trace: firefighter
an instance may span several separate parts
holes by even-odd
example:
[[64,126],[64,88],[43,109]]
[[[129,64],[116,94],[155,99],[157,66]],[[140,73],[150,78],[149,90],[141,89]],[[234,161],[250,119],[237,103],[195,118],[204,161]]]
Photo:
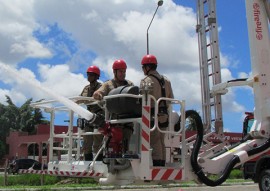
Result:
[[[120,86],[131,86],[135,85],[130,81],[125,79],[126,75],[126,71],[127,67],[126,62],[122,59],[117,59],[119,60],[115,60],[112,66],[113,71],[114,75],[114,78],[103,83],[101,87],[96,91],[94,92],[93,97],[98,100],[102,100],[104,96],[107,96],[111,90],[112,90]],[[133,132],[133,123],[126,123],[121,125],[123,125],[123,143],[124,151],[122,152],[125,152],[129,150],[129,141],[131,136]],[[114,116],[111,116],[111,118],[114,118]]]
[[[156,58],[154,55],[148,54],[143,57],[141,63],[142,67],[145,77],[141,81],[141,86],[146,83],[148,84],[152,84],[153,88],[149,93],[157,99],[162,97],[173,98],[173,93],[170,81],[164,76],[158,73],[157,68],[158,63]],[[160,132],[157,128],[151,132],[150,137],[150,144],[153,150],[152,152],[153,166],[165,166],[166,153],[165,149],[164,136],[165,134]],[[161,101],[159,105],[158,112],[158,122],[160,130],[165,130],[168,126],[168,114],[167,109],[168,105],[165,101]],[[154,105],[155,104],[151,103],[151,125],[153,128],[154,122]]]
[[[101,135],[84,135],[83,138],[84,142],[83,147],[85,160],[88,161],[92,161],[93,159],[93,153],[97,153],[101,145],[102,145],[103,135],[99,134]],[[81,94],[79,95],[86,97],[92,97],[94,92],[99,88],[100,88],[102,84],[101,83],[97,81],[99,79],[100,75],[100,69],[96,66],[90,66],[87,70],[87,76],[88,80],[90,83],[89,85],[85,86]],[[103,113],[103,110],[97,105],[88,105],[87,108],[90,112],[95,113]],[[85,132],[93,132],[95,128],[99,128],[94,125],[87,124],[85,128]],[[102,159],[102,155],[98,155],[97,161],[101,161]]]

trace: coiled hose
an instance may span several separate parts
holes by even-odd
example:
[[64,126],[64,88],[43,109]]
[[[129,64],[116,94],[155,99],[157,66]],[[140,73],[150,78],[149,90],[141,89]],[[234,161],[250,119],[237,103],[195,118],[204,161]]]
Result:
[[[199,165],[197,160],[198,158],[198,154],[200,150],[201,145],[203,141],[204,132],[203,125],[201,118],[197,112],[193,110],[189,110],[187,111],[186,112],[186,118],[191,117],[192,117],[196,124],[197,131],[197,135],[191,155],[191,165],[195,174],[197,175],[200,181],[208,186],[213,186],[211,187],[217,186],[223,183],[229,176],[231,171],[234,167],[236,164],[240,162],[240,160],[239,156],[235,155],[232,158],[228,163],[225,168],[223,174],[216,180],[212,180],[207,177],[203,171],[202,167]],[[261,152],[270,147],[270,139],[268,139],[265,143],[259,146],[248,151],[247,152],[248,156],[251,156]],[[247,137],[245,141],[249,139]]]

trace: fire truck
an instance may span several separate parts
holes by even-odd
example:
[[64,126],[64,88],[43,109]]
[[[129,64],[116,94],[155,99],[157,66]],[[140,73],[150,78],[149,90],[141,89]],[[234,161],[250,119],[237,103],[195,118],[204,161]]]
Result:
[[[265,0],[245,0],[249,38],[252,72],[251,78],[245,79],[235,79],[225,82],[221,82],[221,76],[216,11],[216,0],[197,0],[197,23],[196,30],[198,35],[200,62],[200,69],[202,96],[202,117],[194,110],[186,110],[186,104],[185,100],[172,99],[164,97],[157,100],[150,94],[152,84],[144,84],[140,89],[135,86],[117,88],[102,100],[98,102],[92,98],[82,97],[65,98],[58,95],[51,95],[56,99],[32,103],[33,107],[41,108],[51,116],[51,130],[49,142],[49,156],[48,171],[33,171],[29,173],[49,174],[58,176],[91,177],[96,179],[101,184],[123,185],[128,184],[166,184],[172,182],[181,182],[193,180],[213,187],[222,184],[228,177],[232,169],[268,152],[270,148],[270,98],[270,75],[269,18],[269,2]],[[248,86],[253,89],[255,107],[254,112],[254,121],[247,135],[239,142],[235,144],[230,144],[227,137],[223,131],[222,104],[222,96],[227,93],[228,89],[236,86]],[[104,135],[103,144],[92,161],[81,161],[81,149],[79,143],[83,135],[94,135],[100,133]],[[165,166],[153,166],[151,142],[150,135],[155,129],[165,134],[166,156]],[[255,164],[256,180],[261,191],[270,190],[270,163],[267,156]],[[54,124],[55,114],[61,110],[69,113],[69,131],[65,134],[54,134]],[[157,118],[160,101],[166,101],[168,105],[169,127],[165,130],[160,128]],[[128,152],[123,150],[121,125],[127,123],[133,123],[134,132],[131,138]],[[90,104],[99,104],[104,110],[104,116],[92,113],[75,102],[83,100]],[[105,122],[100,131],[84,132],[83,128],[85,124],[96,124],[102,118]],[[68,154],[67,161],[53,160],[53,154],[56,151]],[[196,128],[197,134],[188,137],[185,129],[191,125]],[[77,133],[73,133],[73,126],[75,115],[79,115],[78,122],[80,129]],[[63,145],[54,145],[54,140],[58,138],[63,138]],[[220,140],[218,144],[213,144],[211,137]],[[99,155],[103,155],[103,161],[96,160]],[[211,179],[208,175],[217,175],[216,179]],[[154,102],[154,112],[152,113],[151,107]],[[151,125],[152,115],[155,123]],[[116,118],[110,118],[113,114]],[[175,111],[174,108],[180,109]]]
[[[243,177],[246,179],[251,179],[255,182],[257,182],[260,180],[259,177],[262,176],[261,174],[264,168],[268,166],[268,164],[270,161],[270,151],[266,152],[265,152],[258,156],[244,163],[242,167],[243,167]],[[246,116],[243,123],[243,137],[247,135],[249,133],[252,126],[254,122],[254,116],[253,112],[245,112]],[[264,179],[269,178],[269,174],[265,174],[264,177]],[[268,183],[268,181],[264,183]]]

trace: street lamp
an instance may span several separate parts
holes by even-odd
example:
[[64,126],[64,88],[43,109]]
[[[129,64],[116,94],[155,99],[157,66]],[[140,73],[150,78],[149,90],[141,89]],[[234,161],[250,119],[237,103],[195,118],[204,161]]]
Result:
[[153,16],[149,25],[147,29],[147,54],[149,54],[149,39],[148,32],[154,18],[159,7],[163,5],[163,0],[159,0],[157,6],[157,7]]

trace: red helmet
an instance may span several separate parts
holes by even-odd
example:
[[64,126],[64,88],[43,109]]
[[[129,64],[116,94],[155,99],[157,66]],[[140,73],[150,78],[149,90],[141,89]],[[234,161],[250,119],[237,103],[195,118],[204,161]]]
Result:
[[146,55],[142,58],[141,64],[143,65],[146,64],[153,64],[157,65],[157,60],[155,56],[150,54]]
[[94,73],[98,75],[99,77],[100,75],[100,69],[96,66],[91,66],[87,69],[87,73]]
[[127,66],[125,61],[121,59],[119,59],[115,61],[114,62],[112,66],[113,71],[114,70],[121,69],[127,69]]

